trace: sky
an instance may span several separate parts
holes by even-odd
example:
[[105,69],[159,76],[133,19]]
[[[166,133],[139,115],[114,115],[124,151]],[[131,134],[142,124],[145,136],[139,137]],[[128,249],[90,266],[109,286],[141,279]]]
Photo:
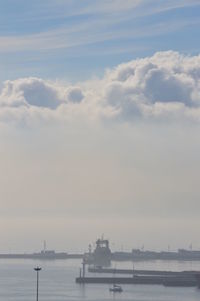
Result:
[[140,248],[160,250],[187,248],[193,243],[193,248],[200,249],[199,233],[200,193],[199,183],[200,169],[200,53],[199,28],[200,0],[100,0],[42,0],[0,0],[0,184],[0,233],[1,241],[0,252],[28,252],[41,250],[45,239],[48,248],[73,252],[82,252],[102,234],[109,239],[113,250]]

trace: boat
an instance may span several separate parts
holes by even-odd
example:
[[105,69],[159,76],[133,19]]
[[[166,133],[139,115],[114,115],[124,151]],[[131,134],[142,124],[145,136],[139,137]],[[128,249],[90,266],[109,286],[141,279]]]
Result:
[[92,253],[92,251],[91,244],[89,247],[89,252],[84,254],[84,262],[87,264],[92,264],[95,266],[107,267],[111,265],[112,254],[109,245],[109,241],[105,239],[103,237],[99,239],[97,239],[96,243],[96,247]]
[[119,293],[123,292],[123,290],[121,286],[114,284],[113,287],[112,287],[108,290],[111,292],[119,292]]

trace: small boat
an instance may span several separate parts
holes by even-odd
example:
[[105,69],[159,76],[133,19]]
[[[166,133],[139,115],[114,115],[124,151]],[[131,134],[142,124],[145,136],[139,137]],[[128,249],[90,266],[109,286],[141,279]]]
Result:
[[109,289],[111,293],[112,292],[121,292],[119,293],[123,292],[123,290],[121,286],[117,285],[113,285],[113,287]]

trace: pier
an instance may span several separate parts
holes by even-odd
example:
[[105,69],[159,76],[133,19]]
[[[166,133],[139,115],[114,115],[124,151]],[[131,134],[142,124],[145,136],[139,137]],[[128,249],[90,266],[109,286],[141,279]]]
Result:
[[145,285],[158,285],[171,286],[190,287],[194,287],[199,286],[195,277],[185,277],[179,276],[181,277],[175,276],[177,277],[156,276],[135,276],[133,277],[80,277],[76,278],[76,283],[83,284],[132,284],[132,285],[136,284]]
[[[199,286],[200,272],[192,271],[184,271],[180,272],[172,271],[147,270],[135,270],[121,269],[101,268],[97,268],[89,268],[88,271],[92,273],[100,273],[105,274],[101,277],[97,276],[91,277],[86,277],[85,272],[81,274],[76,279],[76,283],[85,284],[98,284],[96,283],[103,284],[125,284],[157,285],[171,286],[188,287],[194,287]],[[128,274],[132,275],[128,277],[124,276],[115,275],[117,274]],[[114,274],[111,277],[105,276],[106,273]]]
[[193,271],[180,271],[182,272],[175,271],[171,271],[153,270],[148,270],[130,269],[122,269],[112,268],[94,267],[89,267],[87,272],[94,273],[113,274],[121,274],[138,275],[142,275],[161,276],[181,276],[179,275],[186,277],[190,276],[194,276],[199,272]]

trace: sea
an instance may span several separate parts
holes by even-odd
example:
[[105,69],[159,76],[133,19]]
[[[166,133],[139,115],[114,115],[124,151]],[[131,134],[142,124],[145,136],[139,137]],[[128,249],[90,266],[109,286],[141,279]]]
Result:
[[[79,271],[81,264],[81,260],[70,260],[39,261],[26,259],[0,259],[0,301],[31,301],[36,300],[36,273],[33,269],[37,266],[42,268],[39,274],[39,300],[44,301],[107,301],[111,300],[126,301],[195,301],[200,300],[200,289],[193,287],[189,288],[177,287],[165,287],[161,285],[123,285],[123,293],[113,293],[109,291],[110,285],[106,284],[89,284],[81,285],[75,283],[75,278],[79,275]],[[175,271],[192,270],[200,271],[200,262],[162,261],[146,261],[142,262],[113,262],[111,266],[118,268],[152,269],[157,270],[171,270]]]

